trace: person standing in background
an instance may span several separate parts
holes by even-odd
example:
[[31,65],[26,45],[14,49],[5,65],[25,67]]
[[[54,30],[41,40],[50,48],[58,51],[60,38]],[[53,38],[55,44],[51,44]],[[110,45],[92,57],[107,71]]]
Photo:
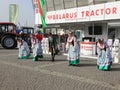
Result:
[[49,38],[48,36],[49,44],[49,50],[51,53],[52,60],[53,62],[55,57],[57,45],[57,41],[55,37],[53,37],[52,33],[49,33]]
[[68,53],[68,57],[69,65],[74,65],[72,66],[77,65],[79,64],[79,50],[80,50],[78,45],[77,40],[75,36],[74,37],[70,31],[68,34],[68,35],[66,47],[66,49]]

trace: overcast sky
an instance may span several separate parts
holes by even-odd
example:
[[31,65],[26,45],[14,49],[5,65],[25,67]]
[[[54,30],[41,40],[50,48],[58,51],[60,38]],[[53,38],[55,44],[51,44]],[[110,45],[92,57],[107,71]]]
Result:
[[27,25],[25,26],[34,26],[34,13],[32,5],[32,1],[31,3],[32,0],[0,0],[0,22],[10,21],[9,20],[9,4],[17,4],[19,9],[18,18],[16,23],[18,26],[18,22],[21,22],[19,23],[23,26]]

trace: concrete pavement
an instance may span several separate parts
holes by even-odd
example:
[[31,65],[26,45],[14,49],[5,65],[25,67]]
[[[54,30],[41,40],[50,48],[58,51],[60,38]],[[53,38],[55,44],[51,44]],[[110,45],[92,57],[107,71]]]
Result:
[[31,56],[29,59],[21,60],[19,60],[17,59],[18,51],[17,49],[11,50],[7,50],[0,48],[0,90],[120,90],[120,64],[113,64],[111,71],[99,71],[96,66],[96,59],[82,58],[84,57],[81,58],[80,63],[78,66],[68,66],[67,57],[65,56],[56,56],[55,60],[57,60],[55,62],[51,62],[51,58],[50,55],[44,55],[44,57],[43,59],[39,59],[39,61],[35,62],[31,60]]

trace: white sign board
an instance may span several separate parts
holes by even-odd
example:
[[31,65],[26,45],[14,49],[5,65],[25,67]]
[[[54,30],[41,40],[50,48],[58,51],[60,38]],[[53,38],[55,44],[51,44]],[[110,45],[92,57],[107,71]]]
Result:
[[54,17],[54,18],[57,24],[58,23],[65,23],[65,18],[66,20],[67,16],[65,12],[65,10],[58,10],[60,11],[56,11]]
[[[119,19],[120,19],[120,1],[116,1],[116,2],[107,3],[94,5],[87,6],[75,8],[67,9],[62,10],[54,11],[47,12],[46,17],[46,22],[47,24],[60,23],[78,22],[94,21],[104,20]],[[38,20],[38,16],[36,15],[34,16],[36,16],[35,21],[38,22],[39,22]],[[36,14],[38,13],[34,13]]]
[[99,5],[94,5],[90,6],[89,14],[90,20],[91,21],[104,20],[104,13],[105,15],[104,8],[104,4],[97,4]]
[[54,18],[55,12],[56,11],[50,11],[52,12],[47,12],[45,20],[47,24],[51,24],[56,23],[55,20],[55,16]]
[[87,6],[83,7],[81,7],[77,8],[77,22],[89,21],[88,10],[89,12],[89,7]]
[[110,3],[106,3],[105,6],[105,12],[106,12],[105,16],[105,20],[116,19],[120,19],[120,2],[114,2]]
[[35,24],[42,24],[40,16],[39,9],[37,7],[35,10]]
[[70,9],[66,9],[65,11],[66,15],[65,22],[76,22],[77,16],[77,8],[74,8]]
[[89,42],[81,42],[80,45],[81,52],[80,53],[84,55],[90,55],[95,54],[95,43]]

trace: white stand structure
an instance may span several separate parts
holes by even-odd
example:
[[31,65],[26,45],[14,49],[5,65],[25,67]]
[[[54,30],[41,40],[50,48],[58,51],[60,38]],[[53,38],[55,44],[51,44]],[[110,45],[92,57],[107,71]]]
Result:
[[119,39],[115,39],[115,42],[114,40],[112,51],[113,63],[119,63],[119,54],[120,56],[119,51],[120,53],[119,45],[120,47],[119,43]]
[[44,55],[45,54],[49,54],[49,43],[48,38],[43,38],[41,42],[42,42],[42,47]]
[[110,48],[111,53],[112,51],[113,40],[112,39],[108,39],[107,43]]

